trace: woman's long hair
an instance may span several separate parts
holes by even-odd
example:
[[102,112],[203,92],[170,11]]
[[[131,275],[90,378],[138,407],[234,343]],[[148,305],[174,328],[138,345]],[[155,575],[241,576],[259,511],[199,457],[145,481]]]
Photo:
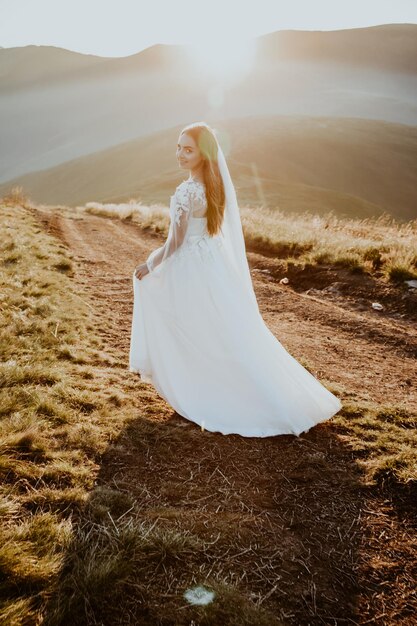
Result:
[[185,133],[191,136],[194,140],[200,151],[203,161],[202,166],[203,178],[206,190],[207,205],[207,230],[210,235],[216,235],[220,230],[223,220],[225,208],[225,191],[218,165],[217,154],[218,150],[217,145],[217,141],[212,129],[204,122],[197,122],[184,127],[181,131],[180,135]]

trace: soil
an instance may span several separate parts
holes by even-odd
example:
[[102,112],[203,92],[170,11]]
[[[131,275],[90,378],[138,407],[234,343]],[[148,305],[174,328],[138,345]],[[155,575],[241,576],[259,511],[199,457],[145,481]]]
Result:
[[[225,538],[231,527],[240,533],[241,550],[231,555],[230,567],[246,573],[239,580],[240,585],[248,589],[285,624],[416,624],[417,600],[413,580],[413,522],[405,515],[401,505],[376,487],[365,483],[357,457],[331,419],[299,437],[283,436],[260,439],[204,432],[178,415],[147,385],[137,384],[138,406],[161,430],[160,436],[138,441],[134,423],[121,433],[119,439],[104,456],[98,482],[127,489],[149,508],[162,506],[184,511],[183,526],[209,539],[214,510],[223,517],[219,523]],[[417,405],[417,339],[415,313],[402,289],[330,267],[283,271],[282,261],[247,249],[254,287],[263,319],[285,348],[337,394],[343,402],[390,404],[412,411]],[[126,356],[126,387],[131,394],[138,376],[127,371],[133,298],[132,272],[164,240],[129,221],[46,208],[31,208],[42,226],[68,246],[77,267],[74,278],[81,288],[79,292],[108,323],[103,334],[108,346]],[[175,597],[164,596],[164,611],[176,615]],[[373,310],[371,303],[383,300],[384,310]],[[175,455],[169,449],[170,435],[175,443]],[[226,544],[219,543],[219,555],[225,555]],[[283,276],[290,278],[288,284],[279,283]],[[167,490],[167,479],[176,484]]]
[[[417,406],[417,375],[416,371],[417,337],[414,309],[409,314],[396,312],[395,301],[401,298],[394,288],[383,284],[368,297],[368,307],[363,311],[363,282],[370,279],[355,276],[344,270],[330,272],[325,268],[302,277],[282,272],[282,261],[270,259],[249,251],[248,258],[260,311],[267,325],[283,345],[295,358],[307,360],[317,377],[336,384],[360,400],[400,404],[409,409]],[[145,232],[137,225],[128,221],[86,214],[75,219],[61,215],[57,210],[36,209],[36,214],[47,229],[67,245],[80,265],[77,278],[92,300],[112,313],[114,320],[114,335],[110,338],[115,346],[128,353],[133,300],[132,275],[135,266],[144,262],[151,251],[164,241],[158,236]],[[386,297],[390,290],[394,305],[387,304],[384,311],[373,310],[371,304],[377,297],[378,292],[385,291]],[[327,274],[327,285],[342,284],[346,296],[330,291],[323,291],[323,274]],[[284,275],[289,277],[288,286],[279,282]]]

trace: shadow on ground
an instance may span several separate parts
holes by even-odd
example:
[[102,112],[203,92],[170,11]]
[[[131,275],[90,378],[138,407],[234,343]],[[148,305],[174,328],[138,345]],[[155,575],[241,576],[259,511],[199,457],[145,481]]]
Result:
[[[84,510],[80,511],[74,526],[74,538],[46,611],[46,624],[75,624],[218,625],[329,624],[356,623],[358,584],[357,575],[361,539],[360,516],[363,500],[360,470],[337,435],[336,426],[323,423],[298,437],[292,435],[262,438],[248,438],[205,431],[173,412],[165,422],[159,423],[138,417],[125,428],[104,454],[96,485]],[[206,606],[192,606],[183,598],[184,591],[196,585],[204,585],[215,592],[214,600]]]

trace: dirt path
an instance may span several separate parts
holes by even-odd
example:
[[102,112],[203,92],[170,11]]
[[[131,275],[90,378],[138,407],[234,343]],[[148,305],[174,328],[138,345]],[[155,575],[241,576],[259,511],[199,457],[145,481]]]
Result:
[[[417,404],[417,378],[416,371],[417,339],[415,326],[382,316],[376,311],[362,312],[343,307],[326,299],[298,293],[258,271],[262,264],[260,255],[248,253],[253,281],[262,316],[270,329],[292,355],[302,362],[306,361],[315,376],[333,385],[334,391],[342,398],[354,397],[359,401],[369,401],[398,404],[410,409]],[[98,306],[111,310],[114,324],[113,344],[128,354],[133,297],[131,277],[135,266],[146,259],[152,249],[161,245],[161,238],[143,233],[138,226],[129,222],[85,214],[78,218],[64,217],[56,211],[37,210],[38,216],[52,233],[61,239],[71,250],[76,260],[80,261],[80,277],[87,291]]]
[[[103,332],[107,345],[126,357],[126,370],[122,379],[138,410],[138,417],[122,430],[103,457],[96,483],[132,495],[144,519],[172,529],[190,532],[209,543],[209,550],[197,558],[197,566],[181,561],[171,570],[152,576],[149,595],[137,606],[145,606],[147,620],[139,612],[134,623],[191,624],[177,590],[183,588],[198,569],[198,580],[223,580],[272,612],[271,625],[374,624],[381,626],[414,624],[415,596],[412,531],[401,510],[376,487],[367,487],[355,455],[332,422],[320,424],[301,437],[248,438],[205,432],[174,413],[149,385],[138,384],[137,376],[127,371],[133,298],[132,283],[133,268],[163,241],[159,238],[142,232],[136,224],[85,214],[73,216],[58,210],[32,209],[44,227],[68,246],[77,265],[75,278],[105,325]],[[330,384],[342,401],[391,403],[411,409],[416,405],[416,369],[417,339],[413,324],[379,316],[377,311],[361,312],[334,302],[299,293],[259,271],[267,264],[259,254],[248,254],[255,290],[262,315],[272,332],[297,359],[307,363],[317,377]],[[152,428],[143,425],[143,416],[151,419]],[[237,606],[240,601],[232,599],[228,605]]]

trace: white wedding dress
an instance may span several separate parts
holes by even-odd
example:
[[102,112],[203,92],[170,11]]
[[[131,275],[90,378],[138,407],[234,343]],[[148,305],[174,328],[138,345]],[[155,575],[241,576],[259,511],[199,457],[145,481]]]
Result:
[[[337,413],[342,406],[341,402],[289,353],[267,327],[258,309],[237,277],[224,247],[222,233],[212,237],[207,233],[207,219],[201,213],[207,205],[204,183],[189,178],[178,186],[170,202],[171,227],[182,222],[186,225],[186,233],[181,244],[147,275],[138,280],[133,274],[134,299],[129,362],[129,370],[140,374],[141,380],[152,384],[160,395],[182,416],[209,431],[258,437],[286,434],[298,435]],[[148,258],[153,259],[162,248],[158,248]]]

